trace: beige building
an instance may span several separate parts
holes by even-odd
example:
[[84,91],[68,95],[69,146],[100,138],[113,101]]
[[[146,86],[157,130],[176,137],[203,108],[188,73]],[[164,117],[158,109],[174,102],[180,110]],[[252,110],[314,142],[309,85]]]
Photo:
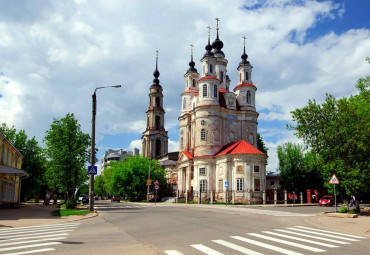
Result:
[[19,204],[20,200],[21,179],[29,176],[25,171],[21,170],[22,160],[22,155],[4,135],[0,132],[0,197],[0,207],[9,207],[15,206]]
[[208,44],[205,48],[206,52],[201,60],[201,74],[196,70],[192,53],[188,69],[185,75],[185,90],[181,93],[182,101],[182,111],[179,118],[180,126],[180,149],[177,167],[178,171],[178,189],[180,196],[184,196],[188,192],[189,197],[197,200],[200,194],[203,200],[210,200],[212,194],[214,200],[225,201],[227,185],[228,199],[236,203],[261,202],[266,185],[266,180],[265,176],[267,160],[267,156],[257,149],[257,123],[258,114],[255,107],[256,93],[257,89],[252,80],[252,66],[248,60],[248,56],[245,52],[245,42],[240,64],[237,68],[238,76],[238,81],[232,92],[230,86],[231,82],[227,73],[227,67],[228,61],[222,51],[223,43],[219,38],[217,26],[217,36],[214,42],[210,45],[210,37],[208,33]]

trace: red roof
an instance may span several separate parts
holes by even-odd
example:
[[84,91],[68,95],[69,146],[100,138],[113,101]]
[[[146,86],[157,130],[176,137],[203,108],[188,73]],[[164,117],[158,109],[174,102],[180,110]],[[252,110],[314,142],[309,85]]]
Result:
[[212,76],[203,76],[205,77],[201,77],[198,81],[205,79],[213,79],[219,81],[216,77]]
[[240,141],[233,143],[222,150],[217,154],[215,155],[217,156],[229,154],[258,154],[263,155],[267,157],[266,154],[265,154],[253,146],[249,143],[244,140],[240,140]]
[[183,151],[183,154],[189,159],[193,159],[193,156],[187,151]]
[[242,87],[248,86],[256,88],[254,84],[248,83],[243,83],[238,85],[234,88],[234,92],[237,88]]
[[228,91],[224,89],[219,89],[219,92],[222,93],[228,93]]
[[[223,89],[219,89],[219,103],[221,107],[227,108],[225,100],[223,96],[224,93],[228,93],[229,92]],[[238,103],[238,100],[236,100],[236,110],[238,110],[239,112],[240,108],[240,107]]]

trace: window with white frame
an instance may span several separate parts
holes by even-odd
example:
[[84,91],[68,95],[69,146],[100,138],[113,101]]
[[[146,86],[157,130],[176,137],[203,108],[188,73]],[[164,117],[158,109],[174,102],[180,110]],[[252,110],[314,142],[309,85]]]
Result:
[[199,175],[201,175],[205,176],[206,174],[206,168],[199,168]]
[[218,89],[217,85],[214,85],[214,97],[217,98],[218,94]]
[[205,129],[201,129],[201,141],[205,141],[206,139],[206,133]]
[[251,92],[248,90],[246,94],[246,100],[247,104],[251,104]]
[[200,180],[200,184],[199,182],[200,186],[200,191],[202,192],[206,192],[207,190],[206,184],[206,180]]
[[186,108],[186,97],[184,97],[183,100],[183,110],[187,109]]
[[254,190],[256,191],[260,191],[260,178],[256,176],[255,175],[254,182]]
[[236,186],[237,190],[238,191],[243,191],[244,181],[244,179],[242,178],[238,178],[236,179],[237,183],[236,181],[237,187]]
[[207,90],[207,86],[205,83],[203,86],[203,97],[207,97],[207,93],[208,95]]

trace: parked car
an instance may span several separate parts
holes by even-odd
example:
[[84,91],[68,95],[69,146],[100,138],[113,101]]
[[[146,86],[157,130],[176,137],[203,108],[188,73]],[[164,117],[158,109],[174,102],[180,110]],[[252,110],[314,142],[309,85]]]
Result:
[[120,197],[118,196],[112,196],[111,201],[112,202],[117,201],[115,202],[120,202]]
[[319,205],[322,206],[330,206],[334,204],[334,197],[330,195],[327,195],[323,197],[319,200]]
[[79,202],[84,204],[89,202],[89,195],[85,194],[80,194],[79,198],[78,199]]

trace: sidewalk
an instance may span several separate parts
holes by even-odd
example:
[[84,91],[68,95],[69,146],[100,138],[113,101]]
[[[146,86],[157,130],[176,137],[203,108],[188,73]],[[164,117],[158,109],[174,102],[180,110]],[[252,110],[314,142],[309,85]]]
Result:
[[57,209],[57,205],[53,205],[51,204],[46,206],[41,203],[22,203],[21,208],[7,209],[0,209],[0,229],[7,228],[21,227],[28,226],[41,225],[56,224],[66,222],[79,220],[96,216],[96,213],[89,214],[85,216],[76,215],[64,217],[53,216],[51,212]]

